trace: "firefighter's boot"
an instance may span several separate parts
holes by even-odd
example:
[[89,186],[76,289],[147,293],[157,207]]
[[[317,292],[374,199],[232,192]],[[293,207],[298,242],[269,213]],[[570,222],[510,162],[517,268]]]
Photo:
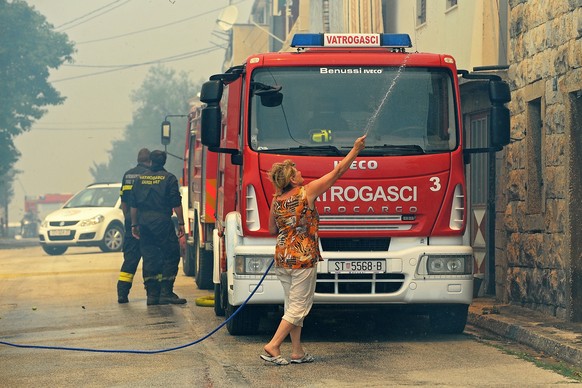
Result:
[[167,302],[163,304],[160,300],[160,293],[161,287],[160,282],[156,281],[148,281],[145,285],[147,297],[147,305],[149,306],[153,305],[168,304]]
[[133,283],[129,282],[119,280],[117,283],[117,287],[118,303],[122,304],[127,303],[129,302],[128,297],[132,284]]
[[167,281],[162,281],[161,286],[160,304],[183,304],[187,303],[187,300],[176,295],[173,291],[173,281],[169,281],[165,280]]

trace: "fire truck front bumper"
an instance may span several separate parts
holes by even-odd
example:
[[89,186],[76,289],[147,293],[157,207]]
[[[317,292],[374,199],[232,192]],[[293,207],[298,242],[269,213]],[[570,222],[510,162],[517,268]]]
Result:
[[[346,259],[346,252],[324,252],[324,261],[319,263],[316,289],[314,303],[321,304],[471,304],[473,296],[473,256],[471,247],[459,246],[426,246],[402,250],[397,252],[350,252],[350,256]],[[233,277],[235,285],[229,292],[232,305],[241,305],[256,287],[257,289],[249,304],[282,304],[284,298],[282,286],[271,270],[259,286],[259,281],[271,262],[273,251],[272,247],[247,247],[238,247]]]

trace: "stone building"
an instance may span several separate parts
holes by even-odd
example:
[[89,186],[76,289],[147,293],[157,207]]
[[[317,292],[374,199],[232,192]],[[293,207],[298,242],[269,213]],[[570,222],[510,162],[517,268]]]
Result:
[[512,142],[504,152],[497,194],[496,253],[496,296],[501,301],[515,303],[551,314],[563,319],[582,321],[582,231],[580,227],[582,214],[582,0],[510,0],[510,49],[508,77],[512,91],[511,111],[512,115]]

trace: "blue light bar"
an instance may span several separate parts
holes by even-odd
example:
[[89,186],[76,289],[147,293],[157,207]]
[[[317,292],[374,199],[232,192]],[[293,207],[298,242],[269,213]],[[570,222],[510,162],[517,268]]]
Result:
[[406,34],[335,34],[299,33],[294,35],[292,40],[291,47],[378,47],[401,48],[412,47],[410,36]]
[[323,47],[323,34],[314,34],[302,33],[298,33],[293,36],[291,47]]
[[379,44],[383,47],[400,48],[408,48],[412,47],[411,37],[407,34],[399,34],[393,33],[395,34],[380,34],[381,43]]

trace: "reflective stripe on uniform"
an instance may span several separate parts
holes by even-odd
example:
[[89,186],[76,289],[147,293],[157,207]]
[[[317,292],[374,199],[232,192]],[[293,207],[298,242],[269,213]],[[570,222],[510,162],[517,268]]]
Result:
[[124,272],[120,272],[119,279],[117,280],[124,282],[132,283],[133,282],[134,274]]
[[153,276],[146,277],[144,278],[144,282],[150,281],[151,280],[161,282],[162,280],[162,275],[161,273]]

